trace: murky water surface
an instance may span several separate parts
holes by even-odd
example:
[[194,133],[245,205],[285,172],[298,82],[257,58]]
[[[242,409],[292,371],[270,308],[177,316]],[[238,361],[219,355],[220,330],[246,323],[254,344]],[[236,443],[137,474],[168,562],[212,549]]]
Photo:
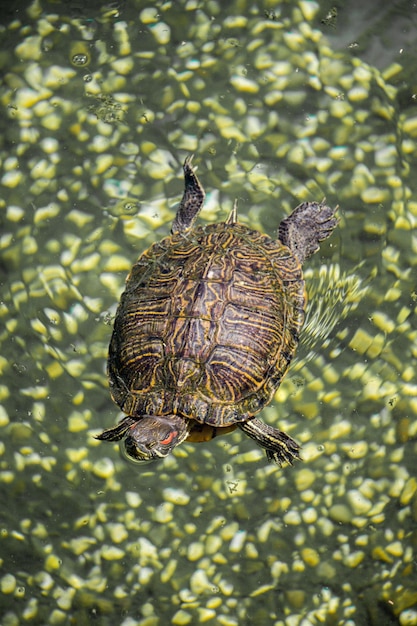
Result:
[[[302,626],[333,623],[342,626],[417,624],[416,544],[417,502],[416,454],[417,450],[417,286],[416,187],[417,123],[415,65],[416,8],[410,3],[370,3],[373,13],[356,3],[338,11],[331,3],[216,1],[82,3],[38,0],[1,10],[0,43],[1,90],[0,177],[1,260],[0,345],[0,622],[5,626],[24,624],[115,624],[145,626],[194,624]],[[307,322],[296,361],[263,417],[291,433],[302,445],[303,462],[281,469],[267,464],[262,452],[239,432],[199,445],[184,444],[160,465],[133,466],[121,458],[117,447],[92,438],[120,417],[107,388],[105,365],[113,314],[131,263],[153,242],[166,235],[183,190],[181,163],[191,152],[208,195],[200,222],[224,220],[237,198],[240,220],[275,237],[281,218],[304,199],[339,204],[340,226],[306,268],[309,305]]]

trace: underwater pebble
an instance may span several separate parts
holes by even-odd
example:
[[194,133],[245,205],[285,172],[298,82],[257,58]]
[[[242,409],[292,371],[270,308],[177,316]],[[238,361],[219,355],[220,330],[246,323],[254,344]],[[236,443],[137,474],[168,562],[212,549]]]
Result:
[[15,47],[15,53],[18,59],[23,60],[39,60],[42,56],[42,50],[41,46],[42,42],[42,37],[38,35],[34,35],[30,36],[27,36],[22,43]]
[[343,564],[347,566],[347,567],[354,568],[358,567],[365,557],[365,553],[362,551],[358,550],[351,553],[347,555],[343,558]]
[[178,562],[176,559],[170,559],[163,570],[161,572],[160,578],[162,583],[164,583],[172,579],[173,576],[177,568]]
[[134,68],[134,60],[130,57],[126,57],[126,58],[114,60],[111,65],[118,75],[129,75]]
[[415,495],[417,491],[417,479],[414,477],[410,477],[406,482],[400,496],[400,502],[402,506],[407,506]]
[[76,588],[70,589],[72,588],[68,588],[60,593],[58,598],[57,599],[57,606],[62,610],[67,611],[71,608],[72,604],[72,600],[76,592]]
[[47,206],[37,209],[34,216],[34,224],[38,224],[44,221],[52,219],[60,214],[60,206],[56,203],[49,203]]
[[192,592],[198,596],[209,591],[212,592],[213,590],[213,586],[210,582],[205,571],[201,569],[197,569],[191,576],[190,581],[190,588]]
[[145,24],[150,24],[158,22],[159,17],[157,8],[149,7],[142,10],[139,15],[139,19]]
[[402,544],[400,541],[395,541],[386,546],[386,550],[387,552],[395,557],[400,558],[402,557],[404,552]]
[[286,524],[291,525],[299,525],[301,522],[301,517],[298,511],[292,510],[294,511],[288,511],[290,512],[284,514],[283,518],[283,522]]
[[367,498],[362,495],[360,491],[353,489],[347,492],[346,497],[351,509],[355,515],[364,515],[370,511],[372,507],[372,502]]
[[[37,598],[31,598],[28,602],[22,613],[23,620],[28,621],[33,620],[37,617],[38,613],[38,608],[39,602]],[[5,617],[4,626],[12,626],[12,624],[7,624]],[[16,626],[19,624],[15,622]]]
[[190,497],[184,490],[180,489],[168,488],[163,489],[163,496],[166,501],[183,506],[187,505],[190,501]]
[[69,432],[75,433],[85,431],[88,426],[83,415],[77,412],[69,416],[68,421],[68,428]]
[[50,572],[53,572],[60,569],[62,562],[56,555],[52,554],[49,554],[45,560],[45,569]]
[[167,502],[155,507],[157,508],[153,511],[152,518],[153,520],[162,524],[165,524],[173,520],[173,514],[174,506],[171,502]]
[[352,444],[343,444],[342,448],[349,458],[354,459],[359,459],[363,458],[368,454],[369,446],[366,441],[359,441]]
[[70,541],[69,546],[74,555],[78,555],[82,554],[86,551],[92,546],[97,543],[95,539],[91,537],[85,537],[81,536],[76,538],[75,538]]
[[204,553],[204,547],[202,543],[198,542],[191,542],[188,547],[187,550],[187,556],[188,560],[192,561],[196,561],[203,557]]
[[352,521],[353,515],[352,511],[347,505],[341,504],[337,504],[330,507],[329,512],[329,516],[333,521],[343,523],[348,523]]
[[220,549],[222,545],[222,541],[221,538],[215,535],[209,535],[206,540],[205,545],[205,553],[210,555],[213,554],[217,553]]
[[128,506],[132,508],[136,508],[139,507],[142,502],[142,500],[139,494],[135,492],[129,491],[127,491],[125,495]]
[[157,42],[161,45],[165,45],[169,43],[171,38],[171,30],[168,24],[163,22],[159,22],[151,25],[150,29]]
[[197,598],[198,597],[194,594],[188,589],[183,589],[181,590],[180,590],[178,595],[180,600],[184,603],[188,603],[195,602]]
[[246,531],[239,530],[235,535],[231,541],[229,545],[229,551],[238,553],[239,552],[243,549],[246,539],[247,534]]
[[308,508],[303,510],[301,514],[302,519],[304,523],[309,524],[314,524],[317,520],[318,515],[316,509],[312,507],[308,507]]
[[16,578],[11,574],[5,574],[0,580],[0,591],[5,594],[9,594],[14,593],[17,583]]
[[373,204],[378,204],[386,202],[390,196],[389,191],[385,189],[373,186],[369,186],[368,188],[362,191],[361,196],[362,201],[366,203]]
[[141,567],[138,578],[139,582],[141,585],[145,585],[149,584],[149,583],[152,578],[154,574],[154,570],[150,567]]
[[184,610],[180,609],[173,615],[172,619],[172,623],[176,626],[184,626],[191,623],[193,619],[192,615]]
[[417,116],[415,117],[410,117],[406,119],[402,125],[402,130],[413,137],[417,137]]
[[316,16],[318,11],[319,11],[320,7],[319,3],[318,3],[313,0],[303,0],[299,2],[299,6],[302,12],[304,18],[308,21],[312,21]]
[[113,159],[112,155],[106,154],[100,154],[97,158],[95,162],[95,166],[94,173],[99,175],[102,174],[108,170],[113,164],[114,159]]
[[50,590],[54,585],[54,580],[50,574],[46,572],[42,571],[41,571],[36,574],[35,579],[36,584],[42,589],[46,591]]
[[119,55],[124,56],[131,54],[131,45],[129,39],[129,35],[127,23],[124,21],[119,21],[114,24],[114,31],[115,37],[119,45]]
[[124,525],[120,523],[110,523],[106,525],[109,532],[111,540],[115,543],[120,543],[124,541],[128,537],[128,533]]
[[107,479],[113,476],[115,472],[114,464],[112,460],[106,457],[98,460],[93,464],[93,473],[98,477],[103,479]]
[[399,622],[400,626],[417,626],[417,610],[413,609],[410,608],[405,610],[400,613],[399,618]]
[[309,488],[313,484],[316,479],[316,476],[314,472],[308,468],[303,468],[297,473],[295,477],[295,481],[296,487],[298,491],[303,491]]
[[374,560],[381,561],[387,563],[391,563],[393,562],[393,558],[380,546],[376,546],[376,547],[372,549],[371,555]]
[[231,85],[238,91],[252,94],[256,94],[259,90],[259,86],[256,82],[246,78],[242,76],[231,76],[230,81]]
[[302,609],[305,604],[306,600],[306,593],[303,589],[285,590],[285,596],[288,602],[292,608],[297,609]]
[[62,610],[56,609],[54,609],[49,616],[49,622],[50,626],[58,626],[64,623],[67,613],[67,612]]
[[213,609],[201,607],[199,607],[198,610],[199,623],[205,623],[216,618],[216,611]]
[[380,148],[375,151],[375,162],[378,167],[387,167],[394,166],[397,161],[397,150],[396,146],[392,145],[391,146],[387,146]]
[[100,551],[102,558],[108,561],[119,560],[125,557],[125,551],[119,548],[113,546],[103,545]]
[[23,177],[22,171],[17,170],[16,171],[6,172],[2,177],[0,181],[2,185],[6,186],[4,187],[14,188],[18,186],[21,182]]
[[63,85],[68,83],[75,77],[77,73],[75,69],[69,67],[65,67],[54,65],[50,66],[52,67],[47,67],[44,72],[42,82],[43,86],[49,89],[54,90],[59,89]]
[[301,556],[304,562],[305,563],[311,567],[315,567],[319,564],[320,560],[320,557],[318,553],[315,549],[311,548],[303,548],[301,551]]

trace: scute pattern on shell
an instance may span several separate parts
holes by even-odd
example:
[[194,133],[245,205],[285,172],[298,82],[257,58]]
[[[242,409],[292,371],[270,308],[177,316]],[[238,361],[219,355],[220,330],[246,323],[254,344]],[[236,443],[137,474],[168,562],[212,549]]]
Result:
[[123,411],[131,416],[175,414],[214,426],[228,426],[257,413],[269,402],[292,358],[297,345],[299,332],[304,320],[305,294],[300,265],[289,249],[280,242],[240,224],[221,223],[196,228],[191,231],[172,235],[155,244],[141,256],[132,269],[118,310],[109,352],[109,378],[113,397]]

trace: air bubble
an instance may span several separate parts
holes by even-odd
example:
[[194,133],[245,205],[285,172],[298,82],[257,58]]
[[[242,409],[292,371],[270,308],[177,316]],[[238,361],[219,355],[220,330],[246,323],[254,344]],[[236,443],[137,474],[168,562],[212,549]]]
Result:
[[77,53],[79,54],[75,54],[72,58],[72,61],[73,65],[80,66],[82,66],[87,65],[89,60],[87,55],[82,53]]

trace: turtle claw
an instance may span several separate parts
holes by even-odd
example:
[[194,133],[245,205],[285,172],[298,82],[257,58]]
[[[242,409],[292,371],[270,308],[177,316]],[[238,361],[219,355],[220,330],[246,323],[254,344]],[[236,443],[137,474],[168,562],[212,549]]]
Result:
[[319,250],[319,244],[330,236],[337,225],[339,220],[335,215],[338,207],[332,208],[316,202],[304,202],[297,207],[290,215],[282,220],[280,224],[278,236],[280,241],[289,248],[296,256],[302,266],[306,259]]
[[301,460],[301,457],[299,453],[300,447],[294,440],[287,435],[285,446],[280,446],[279,449],[271,450],[273,449],[266,449],[266,454],[268,461],[276,464],[281,468],[285,462],[292,467],[294,460]]

